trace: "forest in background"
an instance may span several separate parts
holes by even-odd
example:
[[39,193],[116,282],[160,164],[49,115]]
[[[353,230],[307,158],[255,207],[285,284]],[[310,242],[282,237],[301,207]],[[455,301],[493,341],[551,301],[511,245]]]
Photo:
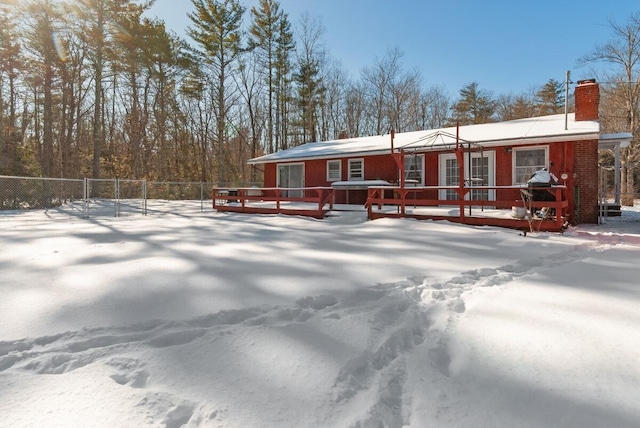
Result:
[[[260,0],[259,5],[248,10],[237,0],[194,0],[186,40],[167,29],[162,21],[145,16],[151,1],[111,0],[0,0],[0,175],[76,178],[121,178],[172,181],[198,181],[234,185],[260,183],[260,172],[245,164],[248,159],[308,142],[353,137],[438,128],[443,126],[493,122],[564,112],[566,83],[551,78],[544,84],[521,94],[497,94],[473,81],[459,89],[454,99],[443,86],[430,86],[420,71],[405,68],[401,49],[392,46],[354,79],[324,47],[322,19],[305,14],[294,23],[276,0]],[[582,64],[603,64],[602,72],[594,73],[602,88],[601,112],[603,132],[630,132],[637,137],[640,94],[640,14],[634,14],[623,24],[611,22],[612,39],[579,59]],[[624,185],[633,189],[640,159],[635,141],[623,154]]]

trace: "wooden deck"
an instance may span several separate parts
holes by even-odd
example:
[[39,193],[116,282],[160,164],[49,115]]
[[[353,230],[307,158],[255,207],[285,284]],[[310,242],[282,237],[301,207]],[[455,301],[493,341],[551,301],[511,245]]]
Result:
[[[420,220],[445,220],[458,223],[481,226],[497,226],[526,231],[562,232],[565,228],[568,217],[568,203],[564,196],[566,191],[566,186],[554,186],[548,190],[555,195],[556,201],[532,201],[526,208],[534,212],[544,207],[552,209],[559,214],[542,219],[531,217],[514,217],[514,211],[524,211],[525,206],[519,191],[527,188],[520,186],[481,186],[464,188],[439,186],[418,186],[414,187],[380,186],[369,187],[366,208],[368,219],[389,218],[412,218]],[[330,187],[311,187],[309,188],[215,188],[212,192],[213,208],[220,212],[233,212],[251,214],[277,214],[307,216],[321,219],[334,209],[335,190]],[[472,191],[490,191],[501,198],[493,200],[471,200]],[[438,195],[443,191],[449,190],[461,194],[461,198],[454,200],[439,199]]]
[[[565,197],[566,186],[554,186],[547,189],[554,195],[556,201],[536,201],[526,204],[527,212],[523,218],[518,218],[513,215],[514,208],[526,209],[520,192],[529,188],[522,186],[476,186],[463,188],[452,186],[422,186],[402,188],[401,187],[370,187],[367,201],[368,219],[390,217],[401,218],[405,217],[423,220],[443,220],[472,225],[498,226],[527,231],[537,231],[560,232],[565,229],[568,213],[568,203]],[[473,200],[471,191],[480,192],[490,192],[499,195],[500,199],[485,199]],[[535,212],[543,208],[552,209],[557,215],[539,219],[532,217],[529,212]],[[455,192],[459,199],[445,200],[437,197],[442,191]]]
[[213,188],[212,193],[213,209],[222,212],[234,212],[252,214],[278,214],[306,216],[321,219],[333,208],[333,189],[329,187],[291,188],[255,188]]

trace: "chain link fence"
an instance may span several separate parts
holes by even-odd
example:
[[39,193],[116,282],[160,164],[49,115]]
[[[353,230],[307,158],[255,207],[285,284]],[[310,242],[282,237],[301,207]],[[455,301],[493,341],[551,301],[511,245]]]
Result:
[[215,183],[195,182],[158,182],[142,180],[110,179],[70,179],[0,176],[0,209],[5,215],[32,212],[39,210],[56,211],[63,215],[84,217],[109,216],[118,217],[122,216],[175,213],[194,213],[212,211],[211,192]]
[[623,185],[619,174],[616,174],[615,167],[605,167],[601,166],[599,172],[599,211],[600,223],[604,223],[617,221],[624,222],[640,221],[640,192],[637,186],[628,190]]
[[[204,213],[212,210],[211,192],[215,184],[204,182],[166,182],[120,179],[76,179],[0,176],[0,212],[5,215],[18,214],[40,210],[55,210],[63,215],[74,217],[120,216],[177,213]],[[621,183],[613,167],[601,167],[599,175],[599,190],[600,222],[625,221],[640,221],[640,191],[623,192]],[[246,183],[237,187],[252,187],[258,183]],[[229,183],[224,183],[219,187],[234,187]]]
[[13,210],[46,209],[62,205],[78,199],[83,198],[83,192],[84,180],[63,180],[43,178],[14,177],[0,176],[0,210]]

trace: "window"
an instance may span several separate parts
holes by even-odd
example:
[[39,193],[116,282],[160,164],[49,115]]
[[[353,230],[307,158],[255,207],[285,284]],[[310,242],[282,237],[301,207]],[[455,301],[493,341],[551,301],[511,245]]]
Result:
[[332,182],[341,180],[341,160],[328,160],[327,163],[327,181]]
[[349,159],[349,180],[364,180],[364,163],[363,159]]
[[527,148],[515,148],[513,151],[513,179],[514,185],[525,184],[534,172],[547,166],[548,160],[548,146],[543,147]]
[[424,185],[424,154],[411,154],[404,157],[405,180],[413,180],[409,183],[413,183],[419,185]]

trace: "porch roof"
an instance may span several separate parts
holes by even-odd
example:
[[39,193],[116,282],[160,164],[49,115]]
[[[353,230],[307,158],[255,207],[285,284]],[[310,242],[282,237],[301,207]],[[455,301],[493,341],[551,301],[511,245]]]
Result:
[[630,133],[615,133],[613,134],[602,134],[599,139],[599,149],[615,149],[617,145],[620,148],[627,148],[633,139],[633,135]]
[[[565,114],[536,117],[488,124],[459,126],[459,141],[465,143],[471,143],[485,147],[504,145],[523,145],[537,143],[547,143],[585,139],[599,139],[600,125],[598,121],[575,121],[575,114],[568,114],[565,130]],[[387,134],[365,137],[341,139],[322,142],[313,142],[249,160],[249,164],[260,164],[276,162],[288,162],[315,159],[325,159],[374,155],[389,153],[391,148],[391,136]],[[456,126],[438,129],[399,133],[395,133],[394,148],[398,150],[418,151],[445,150],[454,147],[456,142]]]

